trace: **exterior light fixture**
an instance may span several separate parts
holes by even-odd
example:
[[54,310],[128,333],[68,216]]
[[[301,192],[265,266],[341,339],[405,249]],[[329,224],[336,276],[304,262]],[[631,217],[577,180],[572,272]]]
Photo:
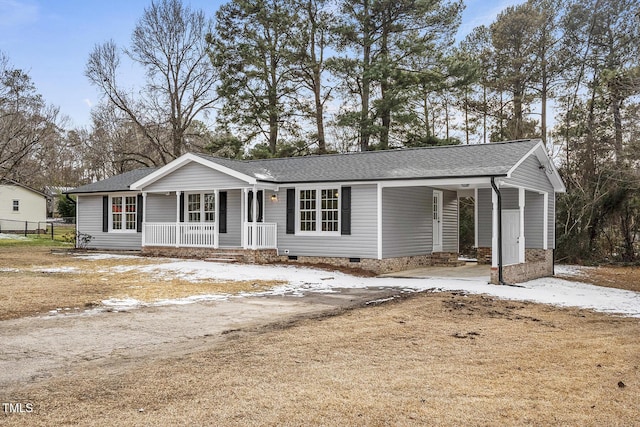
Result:
[[277,194],[272,194],[271,197],[271,201],[273,202],[277,202],[278,198],[277,199]]

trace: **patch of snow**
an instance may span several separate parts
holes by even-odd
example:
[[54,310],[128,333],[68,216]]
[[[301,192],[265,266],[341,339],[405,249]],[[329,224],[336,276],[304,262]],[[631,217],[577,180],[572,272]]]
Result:
[[570,265],[558,264],[560,265],[555,265],[554,270],[556,275],[575,277],[578,276],[583,276],[587,274],[586,272],[591,269],[594,269],[594,267],[590,267],[577,265]]
[[18,272],[21,270],[14,268],[0,268],[0,272]]
[[147,305],[140,301],[132,298],[116,299],[118,298],[111,298],[106,300],[102,300],[102,304],[107,307],[117,309],[127,309],[136,308]]
[[28,238],[24,236],[16,234],[14,234],[0,233],[0,239],[5,240],[28,240]]
[[79,259],[88,260],[95,260],[116,259],[130,259],[141,258],[141,256],[137,255],[112,254],[105,253],[96,253],[92,254],[80,255],[78,254],[74,256]]

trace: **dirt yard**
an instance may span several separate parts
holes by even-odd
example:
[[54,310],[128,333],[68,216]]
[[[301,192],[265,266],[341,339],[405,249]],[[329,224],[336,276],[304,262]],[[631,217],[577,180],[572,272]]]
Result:
[[[154,344],[155,351],[143,353],[125,349],[95,358],[76,358],[66,369],[53,371],[51,377],[37,378],[13,385],[0,399],[32,410],[9,414],[0,412],[2,426],[46,425],[294,425],[639,425],[640,417],[640,319],[611,316],[578,309],[560,309],[545,305],[499,300],[485,296],[425,292],[374,304],[363,304],[370,298],[352,297],[339,306],[326,304],[324,309],[308,310],[307,315],[286,316],[190,338],[182,343]],[[70,283],[78,306],[104,297],[97,289],[81,297],[84,284],[49,281],[55,275],[34,270],[26,275],[3,270],[0,283],[4,297],[7,288],[25,276],[46,295],[6,317],[2,327],[32,320],[17,317],[62,306],[53,296],[59,286]],[[32,265],[25,254],[8,256],[0,249],[1,269]],[[63,266],[56,255],[39,254],[37,266],[44,269]],[[137,310],[135,316],[168,316],[170,308],[156,308],[150,311]],[[205,314],[227,303],[193,304]],[[27,298],[17,286],[12,288],[16,302]],[[110,295],[130,295],[126,287],[106,292]],[[271,298],[263,304],[289,304],[288,299]],[[308,302],[296,298],[294,304],[317,304],[327,295]],[[138,322],[124,322],[136,333]],[[98,265],[78,263],[77,267],[90,269]],[[103,317],[135,314],[102,313]],[[80,316],[75,323],[87,324]]]

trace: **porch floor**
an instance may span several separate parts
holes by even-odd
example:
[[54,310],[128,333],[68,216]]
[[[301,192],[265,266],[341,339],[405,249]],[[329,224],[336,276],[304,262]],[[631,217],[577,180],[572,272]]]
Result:
[[383,274],[379,277],[415,278],[455,278],[489,280],[491,272],[491,265],[479,265],[475,262],[467,262],[466,265],[455,267],[425,267]]

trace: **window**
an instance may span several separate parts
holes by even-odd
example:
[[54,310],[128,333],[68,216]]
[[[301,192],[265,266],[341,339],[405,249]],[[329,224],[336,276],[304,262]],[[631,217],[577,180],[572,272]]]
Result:
[[137,225],[137,196],[113,196],[111,199],[111,208],[112,230],[136,231]]
[[188,222],[215,222],[215,193],[194,193],[187,195],[187,206],[186,206]]
[[319,188],[317,189],[305,189],[299,190],[298,194],[299,232],[339,232],[339,190],[335,188]]
[[338,203],[339,193],[337,189],[323,189],[321,192],[321,208],[322,220],[321,218],[322,231],[338,231],[339,217]]
[[13,212],[19,212],[19,200],[13,200],[12,208]]
[[301,190],[300,193],[299,203],[300,209],[300,231],[316,231],[316,190]]

